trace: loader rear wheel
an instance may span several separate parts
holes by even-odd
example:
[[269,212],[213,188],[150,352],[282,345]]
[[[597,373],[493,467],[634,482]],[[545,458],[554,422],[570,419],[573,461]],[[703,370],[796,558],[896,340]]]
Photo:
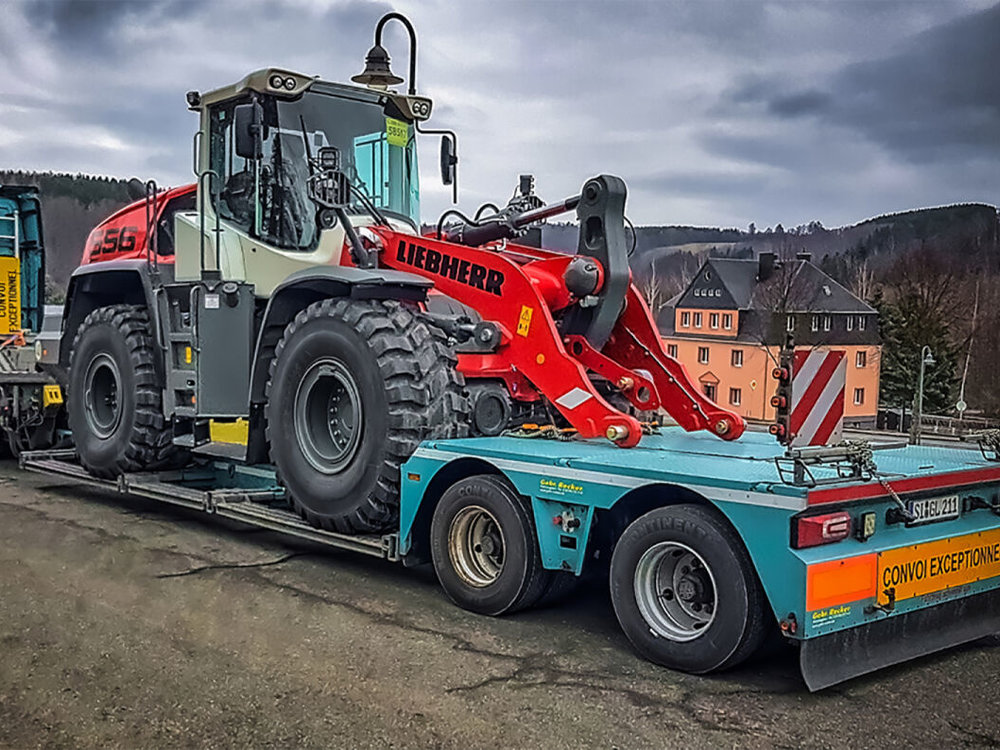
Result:
[[92,475],[111,478],[127,472],[154,469],[173,464],[182,458],[181,453],[172,443],[172,431],[162,412],[162,379],[157,373],[154,361],[154,343],[150,334],[150,321],[145,308],[131,305],[114,305],[93,310],[83,321],[74,340],[71,355],[68,390],[68,421],[81,462]]
[[458,481],[445,491],[435,508],[431,524],[430,541],[433,564],[439,580],[448,597],[462,608],[486,615],[497,616],[528,608],[538,602],[550,584],[553,572],[543,568],[530,508],[507,481],[494,475],[476,475]]
[[312,525],[344,533],[375,532],[391,528],[398,518],[400,468],[423,439],[461,437],[467,434],[468,408],[463,382],[443,335],[412,310],[394,301],[326,299],[304,308],[286,328],[271,363],[266,410],[268,441],[280,481],[287,487],[292,507]]
[[767,605],[760,583],[739,537],[716,512],[698,505],[684,504],[655,509],[630,524],[618,540],[612,558],[610,580],[612,602],[621,627],[637,651],[651,661],[682,671],[701,674],[727,669],[741,663],[761,646],[768,631]]

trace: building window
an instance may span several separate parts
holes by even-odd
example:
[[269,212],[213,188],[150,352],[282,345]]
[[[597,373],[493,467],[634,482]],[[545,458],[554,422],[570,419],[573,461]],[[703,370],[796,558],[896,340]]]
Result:
[[711,313],[709,317],[710,317],[710,327],[713,329],[719,329],[719,313]]
[[786,331],[790,332],[795,330],[795,316],[790,314],[786,316]]
[[867,351],[858,351],[856,354],[856,368],[863,368],[867,366]]
[[864,388],[854,388],[854,405],[864,405]]
[[695,312],[693,317],[694,323],[694,328],[702,328],[702,312]]
[[866,316],[858,316],[858,330],[863,332],[866,328]]
[[703,390],[706,397],[711,400],[715,402],[716,396],[716,386],[713,384],[704,383],[703,386]]
[[727,330],[732,330],[732,314],[723,314],[722,318],[723,322],[723,328]]
[[709,364],[709,347],[698,347],[698,364]]
[[815,332],[819,330],[819,315],[811,315],[811,331]]
[[690,312],[681,312],[681,327],[690,327]]
[[741,389],[737,388],[730,388],[729,393],[729,401],[731,405],[737,406],[741,406]]
[[669,356],[676,359],[677,357],[677,344],[668,344],[667,348],[667,352]]
[[823,331],[831,331],[831,315],[823,315]]
[[731,363],[732,367],[743,367],[743,351],[738,349],[733,349],[731,352]]
[[849,315],[846,319],[846,325],[847,331],[853,331],[854,317]]

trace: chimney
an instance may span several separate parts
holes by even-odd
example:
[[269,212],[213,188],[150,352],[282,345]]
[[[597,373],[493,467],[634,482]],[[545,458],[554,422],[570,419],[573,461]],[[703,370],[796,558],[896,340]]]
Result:
[[811,262],[812,256],[811,252],[803,252],[796,253],[796,259],[802,261]]
[[758,267],[757,282],[765,282],[772,276],[775,269],[776,253],[764,252],[758,256]]

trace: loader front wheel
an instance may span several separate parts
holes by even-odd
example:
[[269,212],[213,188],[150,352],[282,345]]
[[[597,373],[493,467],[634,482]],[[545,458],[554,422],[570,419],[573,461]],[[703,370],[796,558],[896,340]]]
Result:
[[686,504],[658,508],[643,515],[628,526],[616,544],[612,558],[610,580],[612,602],[621,627],[637,651],[651,661],[686,672],[704,674],[736,666],[759,648],[768,632],[768,611],[765,596],[741,540],[716,511],[698,505]]
[[94,310],[84,319],[73,342],[68,385],[68,420],[80,461],[91,474],[110,479],[126,472],[154,469],[173,464],[180,458],[180,451],[173,446],[171,425],[164,418],[162,408],[162,378],[157,374],[149,318],[145,308],[131,305],[114,305]]
[[313,525],[343,533],[376,532],[390,529],[398,518],[400,468],[424,439],[461,437],[467,433],[468,408],[463,381],[442,335],[415,312],[395,301],[325,299],[306,308],[289,324],[275,350],[267,392],[266,419],[271,456],[294,509]]

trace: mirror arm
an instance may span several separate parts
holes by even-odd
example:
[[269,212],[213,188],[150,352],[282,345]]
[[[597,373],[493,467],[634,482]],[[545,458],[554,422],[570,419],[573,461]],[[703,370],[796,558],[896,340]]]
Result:
[[417,121],[413,124],[416,132],[427,135],[441,135],[451,137],[454,148],[454,177],[452,185],[453,191],[453,204],[458,204],[458,161],[457,156],[458,152],[457,135],[454,131],[446,129],[429,129],[421,128],[421,122]]

